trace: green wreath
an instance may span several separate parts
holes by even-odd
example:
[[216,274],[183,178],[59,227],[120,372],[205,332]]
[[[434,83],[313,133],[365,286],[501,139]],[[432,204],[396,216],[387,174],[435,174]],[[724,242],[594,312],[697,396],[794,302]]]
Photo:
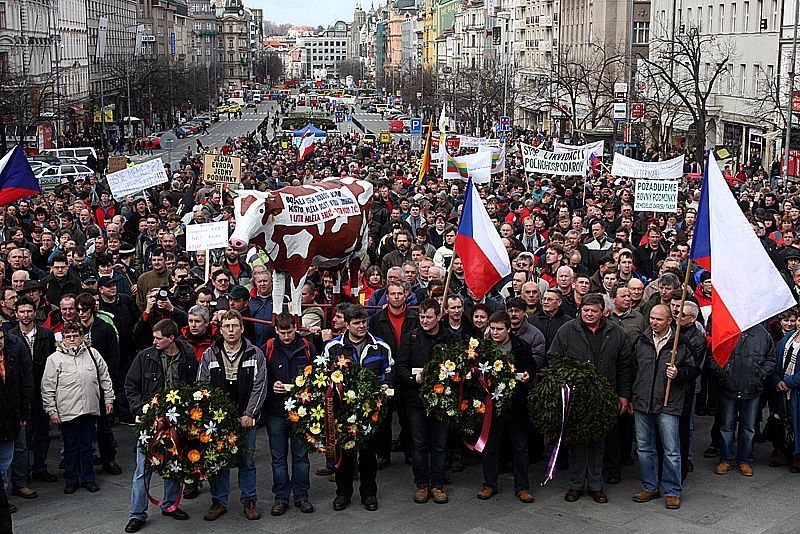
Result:
[[563,384],[568,384],[571,389],[570,403],[565,430],[564,441],[570,444],[588,444],[604,437],[614,426],[619,410],[618,397],[606,378],[600,374],[594,364],[571,356],[557,357],[557,362],[538,377],[529,395],[528,404],[531,421],[545,436],[552,437],[558,436],[561,430],[562,399],[561,392]]

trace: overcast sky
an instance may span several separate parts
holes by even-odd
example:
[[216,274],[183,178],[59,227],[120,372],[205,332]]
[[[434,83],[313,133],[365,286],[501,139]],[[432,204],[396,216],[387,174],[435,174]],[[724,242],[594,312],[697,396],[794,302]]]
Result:
[[[298,25],[316,26],[321,25],[326,27],[337,20],[342,20],[346,22],[352,22],[354,8],[358,0],[245,0],[245,5],[264,9],[264,19],[280,23],[291,23]],[[362,0],[362,7],[368,10],[371,4],[371,0]],[[383,3],[379,0],[375,4]]]

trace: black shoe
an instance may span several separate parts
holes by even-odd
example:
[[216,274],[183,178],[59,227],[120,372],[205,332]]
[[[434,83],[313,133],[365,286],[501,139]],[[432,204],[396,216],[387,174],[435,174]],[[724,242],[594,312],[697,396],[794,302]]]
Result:
[[452,472],[460,472],[464,471],[465,467],[461,454],[453,454],[452,463]]
[[65,469],[64,464],[64,460],[62,459],[59,464],[58,467],[58,469],[63,470]]
[[190,500],[198,497],[199,493],[199,483],[193,483],[191,484],[186,484],[183,494],[183,498]]
[[9,504],[8,507],[8,512],[12,514],[17,512],[18,510],[17,506],[12,504]]
[[[102,465],[102,461],[99,457],[95,456],[93,459],[93,464],[94,466],[98,466]],[[62,463],[63,465],[63,461],[62,459]]]
[[376,511],[378,508],[378,499],[374,496],[370,496],[366,497],[362,497],[361,501],[367,511]]
[[390,451],[393,453],[402,452],[403,450],[402,444],[400,440],[393,440],[391,446]]
[[633,466],[635,463],[633,458],[629,456],[625,457],[624,456],[621,460],[622,465],[627,466]]
[[124,529],[126,533],[133,533],[137,532],[145,525],[145,521],[139,519],[131,518],[127,524]]
[[607,477],[607,478],[606,482],[611,485],[615,485],[620,484],[621,480],[621,476],[620,473],[610,473]]
[[695,410],[695,414],[698,416],[705,416],[707,413],[707,411],[705,407],[698,406]]
[[108,473],[112,475],[121,475],[122,471],[119,465],[113,460],[103,464],[103,470]]
[[126,426],[136,426],[135,418],[131,415],[127,415],[127,416],[120,417],[119,420],[120,424],[122,424]]
[[64,494],[69,494],[67,495],[74,494],[77,490],[78,486],[76,485],[66,485],[63,490]]
[[40,481],[49,483],[58,482],[58,477],[52,474],[45,470],[46,471],[37,472],[32,474],[32,479]]
[[711,446],[709,446],[703,453],[704,458],[715,458],[719,456],[720,455],[720,451],[717,447]]
[[345,496],[339,495],[334,499],[333,506],[334,511],[340,511],[344,510],[348,507],[351,502],[351,498]]
[[88,482],[81,485],[83,487],[88,491],[92,493],[98,492],[100,489],[96,482],[92,481],[93,482]]
[[378,459],[377,457],[377,469],[380,470],[385,468],[391,466],[391,462],[390,458],[379,457]]
[[165,516],[170,517],[176,520],[183,521],[189,519],[189,514],[180,508],[176,508],[174,511],[169,512],[162,510],[162,515]]
[[296,501],[293,506],[297,507],[303,513],[314,513],[314,505],[307,500],[302,501]]
[[275,502],[272,507],[270,512],[272,516],[280,516],[284,514],[288,511],[288,504],[283,502]]

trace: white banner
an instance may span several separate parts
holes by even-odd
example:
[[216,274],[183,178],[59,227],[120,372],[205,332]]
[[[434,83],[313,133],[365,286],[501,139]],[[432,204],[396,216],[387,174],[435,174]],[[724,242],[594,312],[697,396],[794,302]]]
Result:
[[186,227],[186,251],[209,250],[219,248],[224,248],[227,246],[229,237],[229,226],[227,221],[214,222],[199,224],[188,224]]
[[677,208],[678,197],[679,181],[667,180],[635,180],[635,194],[634,211],[661,212],[675,212]]
[[587,155],[585,150],[580,150],[569,152],[556,153],[540,149],[533,146],[520,143],[524,167],[525,172],[567,176],[585,176],[587,172]]
[[505,165],[506,155],[505,146],[504,143],[501,147],[497,148],[486,146],[480,147],[478,151],[488,151],[492,153],[492,161],[491,174],[502,174],[505,170]]
[[106,175],[107,180],[113,197],[117,200],[122,201],[128,196],[142,191],[148,188],[167,182],[168,178],[164,169],[164,165],[160,157],[156,159],[141,163],[117,172],[111,173]]
[[352,192],[346,186],[338,189],[327,189],[309,195],[295,196],[284,193],[279,193],[285,208],[276,217],[275,224],[282,224],[292,226],[301,226],[322,223],[340,216],[347,217],[360,214],[361,209]]
[[452,162],[450,162],[445,166],[444,179],[459,179],[466,182],[470,176],[475,184],[486,184],[490,183],[492,170],[492,154],[491,150],[484,150],[473,154],[457,157],[451,157]]
[[565,144],[554,141],[553,146],[553,152],[558,153],[569,152],[583,149],[587,150],[587,159],[591,153],[592,154],[599,158],[603,158],[604,146],[604,141],[601,140],[594,143],[588,143],[580,146]]
[[625,177],[658,180],[680,179],[683,175],[683,170],[684,156],[679,156],[670,160],[658,162],[645,162],[633,159],[615,152],[611,170],[611,174],[616,177]]

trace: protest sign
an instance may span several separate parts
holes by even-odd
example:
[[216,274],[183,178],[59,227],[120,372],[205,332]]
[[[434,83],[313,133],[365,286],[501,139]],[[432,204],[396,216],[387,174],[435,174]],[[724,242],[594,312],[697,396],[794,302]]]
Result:
[[188,224],[186,227],[186,251],[209,250],[219,248],[223,248],[227,246],[229,237],[229,227],[227,221],[214,222],[199,224]]
[[553,151],[556,153],[571,152],[577,150],[581,150],[586,149],[588,158],[590,154],[593,154],[599,158],[603,158],[604,146],[604,141],[601,140],[594,143],[588,143],[581,146],[565,144],[555,141],[553,144]]
[[492,150],[484,150],[476,153],[458,157],[451,157],[448,153],[447,164],[445,165],[444,176],[445,179],[460,179],[466,182],[471,177],[473,181],[478,184],[486,184],[490,183],[492,171],[493,155]]
[[679,182],[670,180],[635,180],[635,193],[634,210],[639,211],[662,212],[675,212],[677,208]]
[[241,179],[241,158],[237,156],[229,156],[221,154],[204,154],[203,177],[204,181],[212,183],[221,183],[230,184],[239,183]]
[[110,156],[108,162],[106,173],[114,173],[127,168],[127,156]]
[[161,158],[157,158],[113,173],[107,174],[106,178],[113,197],[117,200],[122,201],[128,196],[142,191],[148,188],[164,183],[168,181]]
[[587,171],[587,156],[585,150],[579,150],[570,152],[556,153],[543,150],[527,144],[520,144],[525,172],[555,175],[568,176],[576,175],[581,176],[585,176]]
[[293,226],[299,226],[322,223],[340,216],[346,217],[360,214],[361,210],[355,197],[349,189],[344,187],[340,189],[323,190],[309,195],[295,196],[284,193],[279,193],[285,207],[276,217],[275,223]]
[[626,177],[657,180],[681,179],[683,171],[684,156],[679,156],[670,160],[658,162],[644,162],[630,158],[619,153],[615,153],[611,170],[611,174],[616,177]]

